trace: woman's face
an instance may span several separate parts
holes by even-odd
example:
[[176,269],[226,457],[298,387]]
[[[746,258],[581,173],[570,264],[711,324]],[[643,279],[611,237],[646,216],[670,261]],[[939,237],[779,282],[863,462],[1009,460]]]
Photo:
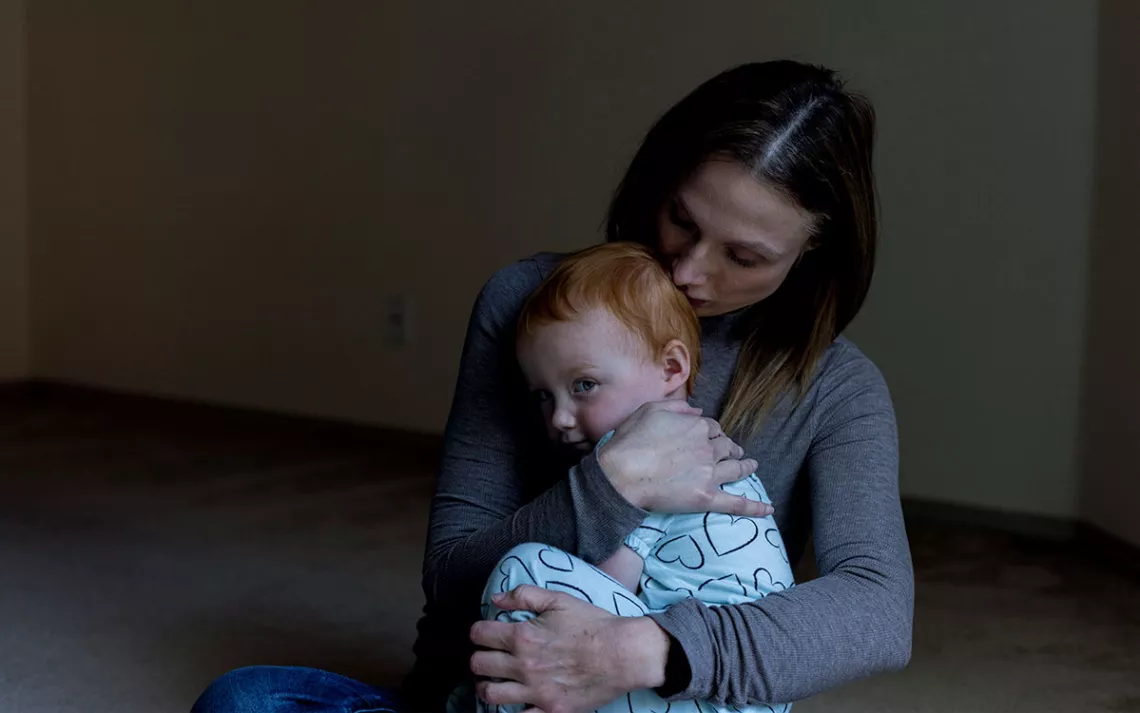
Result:
[[687,296],[699,316],[721,315],[757,303],[775,292],[802,254],[809,249],[814,218],[785,195],[756,180],[740,163],[729,160],[710,160],[702,165],[666,204],[658,218],[660,249],[671,269],[674,282]]

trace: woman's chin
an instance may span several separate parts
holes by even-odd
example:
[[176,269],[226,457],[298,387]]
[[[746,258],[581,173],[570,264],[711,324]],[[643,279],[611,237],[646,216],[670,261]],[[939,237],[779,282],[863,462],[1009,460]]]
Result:
[[694,310],[698,317],[714,317],[723,315],[731,311],[731,309],[727,309],[717,303],[711,302],[705,302],[699,307],[694,307]]
[[752,307],[755,303],[738,304],[730,304],[709,302],[700,309],[695,309],[697,316],[702,318],[709,317],[717,317],[729,315],[737,313]]

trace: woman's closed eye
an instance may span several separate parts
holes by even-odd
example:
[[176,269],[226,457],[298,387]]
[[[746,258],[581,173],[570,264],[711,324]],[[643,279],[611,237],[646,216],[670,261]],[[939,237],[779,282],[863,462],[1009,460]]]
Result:
[[588,393],[597,387],[597,382],[590,379],[578,379],[573,382],[572,387],[572,392],[576,395]]
[[766,258],[750,251],[741,250],[733,247],[725,247],[725,254],[730,261],[738,266],[747,268],[756,267],[766,262]]

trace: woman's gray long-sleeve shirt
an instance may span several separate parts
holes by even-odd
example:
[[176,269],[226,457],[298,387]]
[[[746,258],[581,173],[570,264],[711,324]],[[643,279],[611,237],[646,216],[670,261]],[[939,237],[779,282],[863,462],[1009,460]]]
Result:
[[[674,699],[704,699],[736,705],[796,700],[860,677],[905,666],[910,656],[914,575],[899,501],[897,427],[886,383],[873,363],[848,341],[839,339],[827,350],[803,399],[774,408],[757,437],[740,444],[759,464],[757,471],[776,508],[775,517],[794,566],[812,533],[820,578],[741,606],[707,607],[693,598],[653,617],[683,648],[691,669],[690,683]],[[553,459],[538,412],[531,402],[514,358],[514,324],[523,302],[556,263],[559,256],[543,254],[500,270],[482,289],[471,316],[434,496],[423,570],[423,587],[427,600],[416,646],[417,663],[408,685],[413,700],[432,707],[465,672],[472,648],[467,639],[469,626],[477,617],[481,591],[495,563],[514,545],[534,541],[557,546],[596,564],[608,558],[647,514],[617,494],[592,454],[576,465]],[[702,369],[691,401],[708,415],[720,415],[741,345],[732,316],[702,319]]]

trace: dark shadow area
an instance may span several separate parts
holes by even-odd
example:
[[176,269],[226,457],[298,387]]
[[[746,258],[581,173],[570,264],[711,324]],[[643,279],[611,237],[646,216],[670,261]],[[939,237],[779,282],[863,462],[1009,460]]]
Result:
[[432,439],[342,425],[41,385],[0,392],[0,566],[8,574],[0,599],[0,710],[59,710],[82,698],[98,710],[181,710],[214,677],[233,667],[257,663],[320,666],[383,685],[395,685],[410,665],[414,625],[422,602],[419,575],[435,451]]
[[[0,391],[0,476],[6,496],[0,504],[0,568],[17,574],[0,591],[0,710],[56,710],[85,695],[92,710],[181,710],[212,678],[232,668],[254,664],[293,664],[325,668],[381,685],[395,685],[410,665],[414,625],[422,600],[418,581],[435,458],[431,439],[323,422],[52,386]],[[914,658],[907,671],[862,682],[802,703],[801,710],[962,710],[977,698],[1018,703],[976,707],[980,710],[1062,710],[1126,710],[1140,695],[1140,576],[1077,542],[1004,533],[985,526],[952,526],[913,516],[908,523],[915,559],[917,590]],[[800,567],[801,582],[812,576],[810,562]]]
[[1136,129],[1140,116],[1140,85],[1135,81],[1140,63],[1135,34],[1140,22],[1140,5],[1122,0],[1105,0],[1098,5],[1098,82],[1094,165],[1089,232],[1088,289],[1085,319],[1080,425],[1080,512],[1085,520],[1136,545],[1140,543],[1140,468],[1131,450],[1140,437],[1140,295],[1137,289],[1136,265],[1140,264],[1140,242],[1137,238],[1136,184],[1140,181],[1140,137]]

